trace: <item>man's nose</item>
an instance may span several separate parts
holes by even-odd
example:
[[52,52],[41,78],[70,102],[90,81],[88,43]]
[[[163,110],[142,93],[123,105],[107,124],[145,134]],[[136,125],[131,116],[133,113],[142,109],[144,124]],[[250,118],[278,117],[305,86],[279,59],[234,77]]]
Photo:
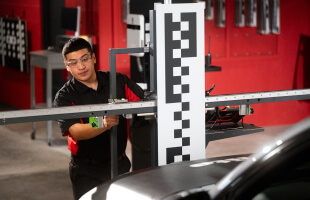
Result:
[[79,69],[84,69],[85,67],[84,63],[80,61],[78,61],[78,64],[77,62],[78,66]]

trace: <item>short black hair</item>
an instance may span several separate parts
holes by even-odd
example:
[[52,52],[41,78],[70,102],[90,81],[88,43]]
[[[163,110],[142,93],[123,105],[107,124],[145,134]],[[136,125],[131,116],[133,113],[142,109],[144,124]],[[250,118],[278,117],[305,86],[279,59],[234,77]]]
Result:
[[63,48],[62,53],[64,60],[66,60],[66,55],[72,52],[78,51],[79,50],[84,49],[86,48],[90,53],[94,53],[93,52],[91,45],[85,39],[77,37],[71,39],[66,42]]

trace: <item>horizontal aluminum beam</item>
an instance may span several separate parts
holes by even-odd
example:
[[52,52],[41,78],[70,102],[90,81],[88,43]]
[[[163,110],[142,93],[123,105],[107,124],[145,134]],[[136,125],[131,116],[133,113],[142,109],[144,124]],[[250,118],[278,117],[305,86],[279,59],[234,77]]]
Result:
[[[149,113],[157,112],[157,106],[156,101],[152,100],[153,101],[148,101],[132,102],[116,104],[101,104],[89,105],[75,106],[39,109],[33,109],[13,111],[0,112],[0,125],[18,123],[53,120],[64,119],[81,118],[99,116],[128,114]],[[245,93],[222,95],[209,96],[205,98],[205,106],[206,108],[222,106],[237,105],[250,104],[265,103],[286,101],[303,100],[310,99],[310,89],[299,89],[295,90],[272,91],[249,93]]]
[[84,105],[78,106],[58,107],[54,108],[34,109],[22,110],[14,111],[0,112],[0,125],[26,122],[43,121],[63,119],[82,118],[101,116],[112,115],[132,114],[139,113],[144,113],[157,112],[157,107],[155,101],[140,101],[138,102],[134,102],[111,104],[102,104]]
[[245,93],[233,94],[223,95],[207,96],[205,99],[205,106],[206,108],[222,106],[238,105],[249,104],[267,103],[274,102],[289,101],[310,99],[310,89],[298,89],[294,90],[290,90],[272,91],[261,92],[249,93]]

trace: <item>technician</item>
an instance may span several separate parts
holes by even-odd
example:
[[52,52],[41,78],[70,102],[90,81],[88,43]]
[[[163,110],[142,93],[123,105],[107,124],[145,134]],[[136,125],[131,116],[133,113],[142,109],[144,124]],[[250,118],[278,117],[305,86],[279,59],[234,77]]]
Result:
[[[117,125],[118,153],[118,170],[119,174],[125,173],[130,170],[131,164],[125,153],[127,142],[127,120],[121,116],[105,116],[103,122],[103,127],[96,129],[90,126],[88,118],[59,120],[58,123],[63,136],[68,136],[68,148],[71,152],[71,160],[69,164],[69,171],[73,189],[74,199],[78,199],[86,192],[104,182],[111,179],[110,134],[110,128]],[[95,71],[96,57],[91,46],[87,41],[81,38],[72,38],[64,46],[62,52],[66,68],[71,74],[74,77],[66,83],[56,94],[54,102],[54,107],[81,105],[91,104],[108,103],[110,91],[109,82],[109,72]],[[117,99],[125,98],[131,101],[139,101],[143,96],[143,90],[125,75],[117,73],[116,77],[117,85]]]

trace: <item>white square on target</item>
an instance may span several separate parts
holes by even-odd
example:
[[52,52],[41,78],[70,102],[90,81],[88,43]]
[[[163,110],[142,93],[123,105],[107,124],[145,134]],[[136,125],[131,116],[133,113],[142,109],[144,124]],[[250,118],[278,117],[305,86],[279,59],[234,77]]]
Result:
[[173,22],[180,22],[181,20],[179,19],[181,19],[180,15],[182,14],[180,13],[173,13],[173,14],[172,18]]
[[173,31],[173,40],[181,40],[181,31]]
[[173,76],[181,76],[181,67],[173,67]]
[[189,22],[187,21],[183,22],[181,22],[181,31],[188,31],[189,29]]
[[184,161],[182,159],[182,155],[179,155],[174,157],[174,161],[177,162]]
[[181,49],[173,49],[173,58],[181,58]]
[[181,85],[173,85],[173,94],[181,94],[182,90],[181,92]]
[[188,49],[189,47],[189,40],[188,39],[186,40],[181,40],[181,49]]

